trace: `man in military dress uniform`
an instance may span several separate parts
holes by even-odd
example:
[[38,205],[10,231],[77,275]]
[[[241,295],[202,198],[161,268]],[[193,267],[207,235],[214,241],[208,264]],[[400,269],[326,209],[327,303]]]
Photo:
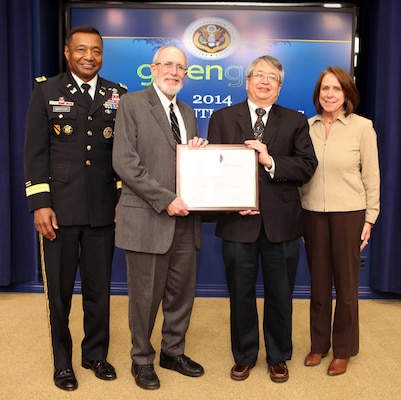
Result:
[[[119,181],[112,167],[112,153],[114,122],[120,96],[126,92],[126,88],[97,76],[102,64],[102,39],[98,31],[90,26],[74,27],[67,35],[64,51],[68,66],[68,71],[52,78],[37,78],[27,115],[25,149],[26,194],[40,240],[44,286],[48,301],[54,365],[54,381],[56,386],[65,390],[75,390],[78,385],[72,366],[72,340],[68,324],[76,273],[79,264],[82,287],[84,318],[84,336],[81,346],[83,367],[94,371],[97,378],[111,381],[117,377],[114,367],[106,361],[109,343],[109,315],[111,268],[114,249],[114,227]],[[81,84],[87,84],[86,89],[81,88]]]

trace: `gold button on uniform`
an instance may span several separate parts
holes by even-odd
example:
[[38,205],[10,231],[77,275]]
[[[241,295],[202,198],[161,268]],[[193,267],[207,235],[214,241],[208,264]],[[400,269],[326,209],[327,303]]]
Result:
[[86,160],[86,164],[87,166],[91,166],[91,161],[90,160]]
[[92,131],[88,130],[90,131],[87,131],[87,135],[90,136],[94,135],[93,134]]
[[92,145],[87,145],[87,147],[86,147],[88,151],[90,151],[92,147],[90,146]]

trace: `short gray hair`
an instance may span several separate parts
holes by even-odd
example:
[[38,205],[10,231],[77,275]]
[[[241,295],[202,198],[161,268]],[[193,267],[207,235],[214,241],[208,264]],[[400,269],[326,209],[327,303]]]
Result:
[[268,55],[264,55],[257,58],[249,64],[249,65],[246,71],[246,75],[248,78],[252,76],[253,71],[256,65],[260,62],[265,62],[279,70],[279,82],[283,84],[284,76],[284,70],[283,66],[280,61],[276,58],[272,56]]
[[186,65],[184,67],[188,64],[188,60],[187,56],[183,50],[176,46],[172,45],[166,45],[159,48],[154,55],[153,59],[153,63],[154,65],[157,61],[160,55],[165,49],[170,48],[175,48],[182,52],[182,53],[184,56],[186,61]]

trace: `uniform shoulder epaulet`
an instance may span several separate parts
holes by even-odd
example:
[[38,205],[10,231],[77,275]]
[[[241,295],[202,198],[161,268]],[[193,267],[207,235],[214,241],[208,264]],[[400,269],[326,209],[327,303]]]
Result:
[[120,87],[128,91],[128,89],[127,85],[120,83],[118,83]]
[[35,78],[36,82],[40,83],[43,82],[47,81],[47,77],[45,76],[42,76]]

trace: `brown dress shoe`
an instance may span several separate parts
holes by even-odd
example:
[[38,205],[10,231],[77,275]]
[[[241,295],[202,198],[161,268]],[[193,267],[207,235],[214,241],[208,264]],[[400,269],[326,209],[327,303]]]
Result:
[[323,353],[314,353],[310,352],[305,358],[304,363],[305,366],[316,366],[320,364],[321,363],[321,359],[327,356],[328,353],[327,352]]
[[330,376],[335,376],[343,374],[346,372],[348,363],[349,362],[349,358],[340,359],[338,358],[333,358],[328,368],[327,373]]
[[286,382],[289,378],[289,374],[287,366],[285,361],[272,366],[269,366],[269,371],[271,380],[275,382],[280,383]]
[[230,377],[234,380],[241,381],[239,380],[244,380],[248,378],[250,371],[255,365],[255,363],[248,365],[243,365],[235,364],[232,368],[230,373]]

